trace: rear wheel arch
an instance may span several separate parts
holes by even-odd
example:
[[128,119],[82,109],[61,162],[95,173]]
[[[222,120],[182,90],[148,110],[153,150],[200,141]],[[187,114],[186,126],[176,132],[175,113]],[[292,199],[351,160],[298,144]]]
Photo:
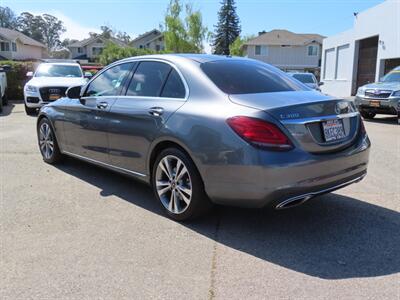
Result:
[[148,170],[150,175],[150,177],[153,171],[153,167],[158,155],[164,150],[168,148],[175,148],[180,150],[192,161],[198,172],[204,185],[204,179],[203,181],[202,175],[199,168],[187,149],[179,143],[175,141],[169,140],[163,140],[154,145],[149,156],[148,161]]

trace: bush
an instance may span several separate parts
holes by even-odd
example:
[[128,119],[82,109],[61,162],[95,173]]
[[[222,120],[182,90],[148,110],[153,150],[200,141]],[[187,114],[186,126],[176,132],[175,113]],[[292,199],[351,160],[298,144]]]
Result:
[[28,62],[10,61],[0,61],[0,66],[4,65],[8,65],[11,67],[10,71],[6,73],[7,79],[7,98],[15,100],[19,100],[23,99],[23,88],[25,84],[29,79],[25,76],[28,71],[34,71],[36,64],[35,62],[27,61]]

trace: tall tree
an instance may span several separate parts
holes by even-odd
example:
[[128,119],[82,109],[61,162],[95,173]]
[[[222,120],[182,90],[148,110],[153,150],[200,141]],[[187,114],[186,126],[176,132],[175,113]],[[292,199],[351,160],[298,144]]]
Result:
[[28,12],[22,12],[17,19],[18,25],[18,30],[20,31],[26,35],[38,41],[43,43],[44,41],[44,36],[42,32],[44,20],[41,16],[35,16],[32,14]]
[[230,55],[230,51],[229,46],[235,41],[238,36],[240,36],[241,30],[239,18],[236,12],[235,0],[223,0],[221,3],[221,7],[218,13],[218,23],[215,27],[215,31],[214,38],[212,46],[214,47],[214,54]]
[[100,28],[102,32],[101,34],[104,38],[109,39],[113,36],[113,32],[112,28],[108,27],[110,26],[104,25],[100,27]]
[[65,27],[63,26],[63,22],[57,18],[51,15],[47,14],[43,14],[42,32],[43,32],[44,41],[47,46],[48,50],[53,50],[57,49],[60,45],[61,43],[60,39],[60,35],[66,31]]
[[12,29],[16,29],[18,24],[16,15],[15,14],[9,7],[4,7],[0,6],[0,27]]
[[183,11],[183,6],[180,0],[171,0],[166,13],[163,30],[166,50],[168,52],[183,53],[187,52],[199,53],[203,51],[203,41],[208,31],[202,22],[202,16],[200,11],[194,11],[192,5],[185,5],[185,11],[186,17],[182,19],[181,15]]

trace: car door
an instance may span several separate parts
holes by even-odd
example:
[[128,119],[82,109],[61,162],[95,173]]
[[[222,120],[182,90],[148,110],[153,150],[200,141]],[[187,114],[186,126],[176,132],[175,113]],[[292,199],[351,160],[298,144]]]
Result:
[[111,113],[113,117],[113,122],[109,132],[110,154],[111,163],[116,166],[143,174],[146,174],[146,159],[151,143],[157,135],[160,129],[166,122],[173,112],[185,103],[188,92],[187,85],[180,74],[175,67],[165,62],[157,61],[141,61],[137,67],[129,83],[126,88],[125,96],[118,97],[111,109]]
[[86,87],[81,98],[76,100],[72,105],[69,105],[65,114],[64,131],[68,146],[67,148],[70,153],[104,163],[109,163],[108,139],[107,132],[111,122],[109,114],[110,109],[117,97],[121,92],[124,81],[128,78],[135,63],[124,63],[109,68],[94,78]]

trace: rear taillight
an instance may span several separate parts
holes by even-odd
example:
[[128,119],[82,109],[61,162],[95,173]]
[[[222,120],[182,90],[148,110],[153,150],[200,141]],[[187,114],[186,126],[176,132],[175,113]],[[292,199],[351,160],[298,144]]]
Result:
[[292,149],[293,146],[289,139],[277,126],[273,124],[260,119],[243,116],[238,116],[227,119],[228,125],[242,138],[251,144],[258,147],[266,148],[274,150],[279,150],[283,151]]

